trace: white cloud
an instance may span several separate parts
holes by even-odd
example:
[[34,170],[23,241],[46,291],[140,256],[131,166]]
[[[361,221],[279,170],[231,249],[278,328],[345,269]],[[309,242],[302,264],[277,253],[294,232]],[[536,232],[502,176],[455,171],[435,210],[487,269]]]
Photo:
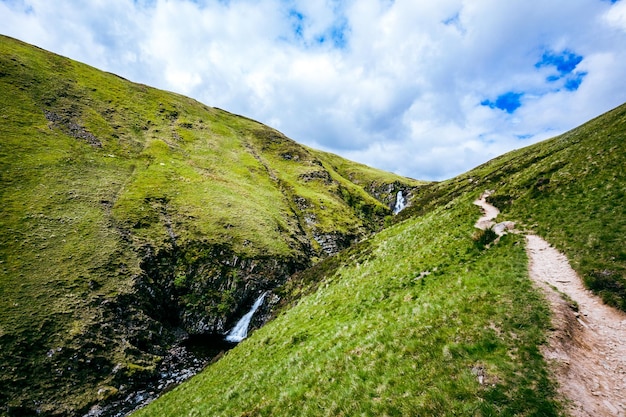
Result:
[[614,4],[609,11],[607,11],[604,17],[609,24],[626,32],[626,4],[623,0]]
[[[626,4],[623,0],[613,4],[599,0],[547,0],[540,4],[519,0],[448,0],[440,1],[388,0],[312,1],[298,0],[247,0],[213,1],[167,0],[140,1],[120,0],[85,2],[76,1],[17,0],[0,2],[1,32],[136,81],[187,94],[203,102],[268,123],[299,142],[332,151],[368,164],[418,178],[437,179],[453,176],[515,147],[521,147],[573,127],[626,101],[626,51]],[[563,87],[565,81],[547,82],[556,69],[548,66],[535,67],[545,52],[560,54],[566,50],[583,57],[575,71],[585,74],[578,89],[567,91]],[[520,93],[520,107],[512,113],[480,105],[483,100],[492,102],[507,92]]]

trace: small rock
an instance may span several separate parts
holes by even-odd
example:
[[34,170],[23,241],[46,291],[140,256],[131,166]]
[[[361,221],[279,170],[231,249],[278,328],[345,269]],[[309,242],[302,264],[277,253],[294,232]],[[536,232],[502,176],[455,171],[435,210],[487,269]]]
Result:
[[515,223],[511,221],[506,221],[504,222],[498,223],[494,226],[493,227],[494,232],[499,235],[503,235],[505,233],[510,230],[513,230],[515,226]]
[[619,413],[619,410],[614,406],[607,400],[604,400],[603,403],[610,411],[616,415]]

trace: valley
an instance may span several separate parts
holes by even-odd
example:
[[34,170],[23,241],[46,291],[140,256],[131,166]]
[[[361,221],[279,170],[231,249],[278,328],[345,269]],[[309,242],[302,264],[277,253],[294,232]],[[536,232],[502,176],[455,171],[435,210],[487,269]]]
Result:
[[[0,36],[0,340],[0,416],[121,416],[157,397],[133,416],[222,415],[226,416],[415,415],[619,415],[625,411],[618,378],[623,377],[619,340],[626,303],[626,172],[626,104],[616,108],[560,136],[502,155],[461,175],[441,182],[420,181],[388,173],[301,145],[271,127],[173,93],[138,84],[7,37]],[[575,282],[558,266],[537,267],[539,260],[527,254],[545,255],[554,249],[563,254],[588,291],[599,297],[589,304],[559,281]],[[494,215],[520,233],[499,234],[489,229]],[[533,283],[536,269],[567,297]],[[235,344],[223,340],[250,311],[248,326],[231,334]],[[475,226],[481,214],[474,203],[478,198],[492,210]],[[567,381],[583,379],[593,381],[568,390]],[[601,351],[579,371],[574,365]],[[581,350],[564,350],[557,347],[564,341]],[[619,322],[605,331],[609,314]],[[607,372],[595,379],[589,375],[601,367]],[[593,314],[603,306],[613,313]]]

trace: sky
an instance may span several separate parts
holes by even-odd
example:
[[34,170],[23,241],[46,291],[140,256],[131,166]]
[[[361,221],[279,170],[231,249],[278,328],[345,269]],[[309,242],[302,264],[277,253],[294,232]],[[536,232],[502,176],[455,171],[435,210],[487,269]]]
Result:
[[190,96],[205,104],[249,117],[275,128],[300,143],[405,176],[425,180],[448,179],[504,153],[558,135],[626,102],[626,0],[436,0],[0,0],[0,34],[8,35],[134,81]]

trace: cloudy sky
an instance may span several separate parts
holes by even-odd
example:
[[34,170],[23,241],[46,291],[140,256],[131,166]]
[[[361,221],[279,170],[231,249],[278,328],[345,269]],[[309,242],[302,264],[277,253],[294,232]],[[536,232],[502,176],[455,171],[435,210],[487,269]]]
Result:
[[281,131],[296,141],[410,177],[432,180],[449,178],[505,152],[562,133],[626,101],[626,0],[362,0],[0,0],[0,32],[135,81],[188,95],[204,103],[259,120]]

